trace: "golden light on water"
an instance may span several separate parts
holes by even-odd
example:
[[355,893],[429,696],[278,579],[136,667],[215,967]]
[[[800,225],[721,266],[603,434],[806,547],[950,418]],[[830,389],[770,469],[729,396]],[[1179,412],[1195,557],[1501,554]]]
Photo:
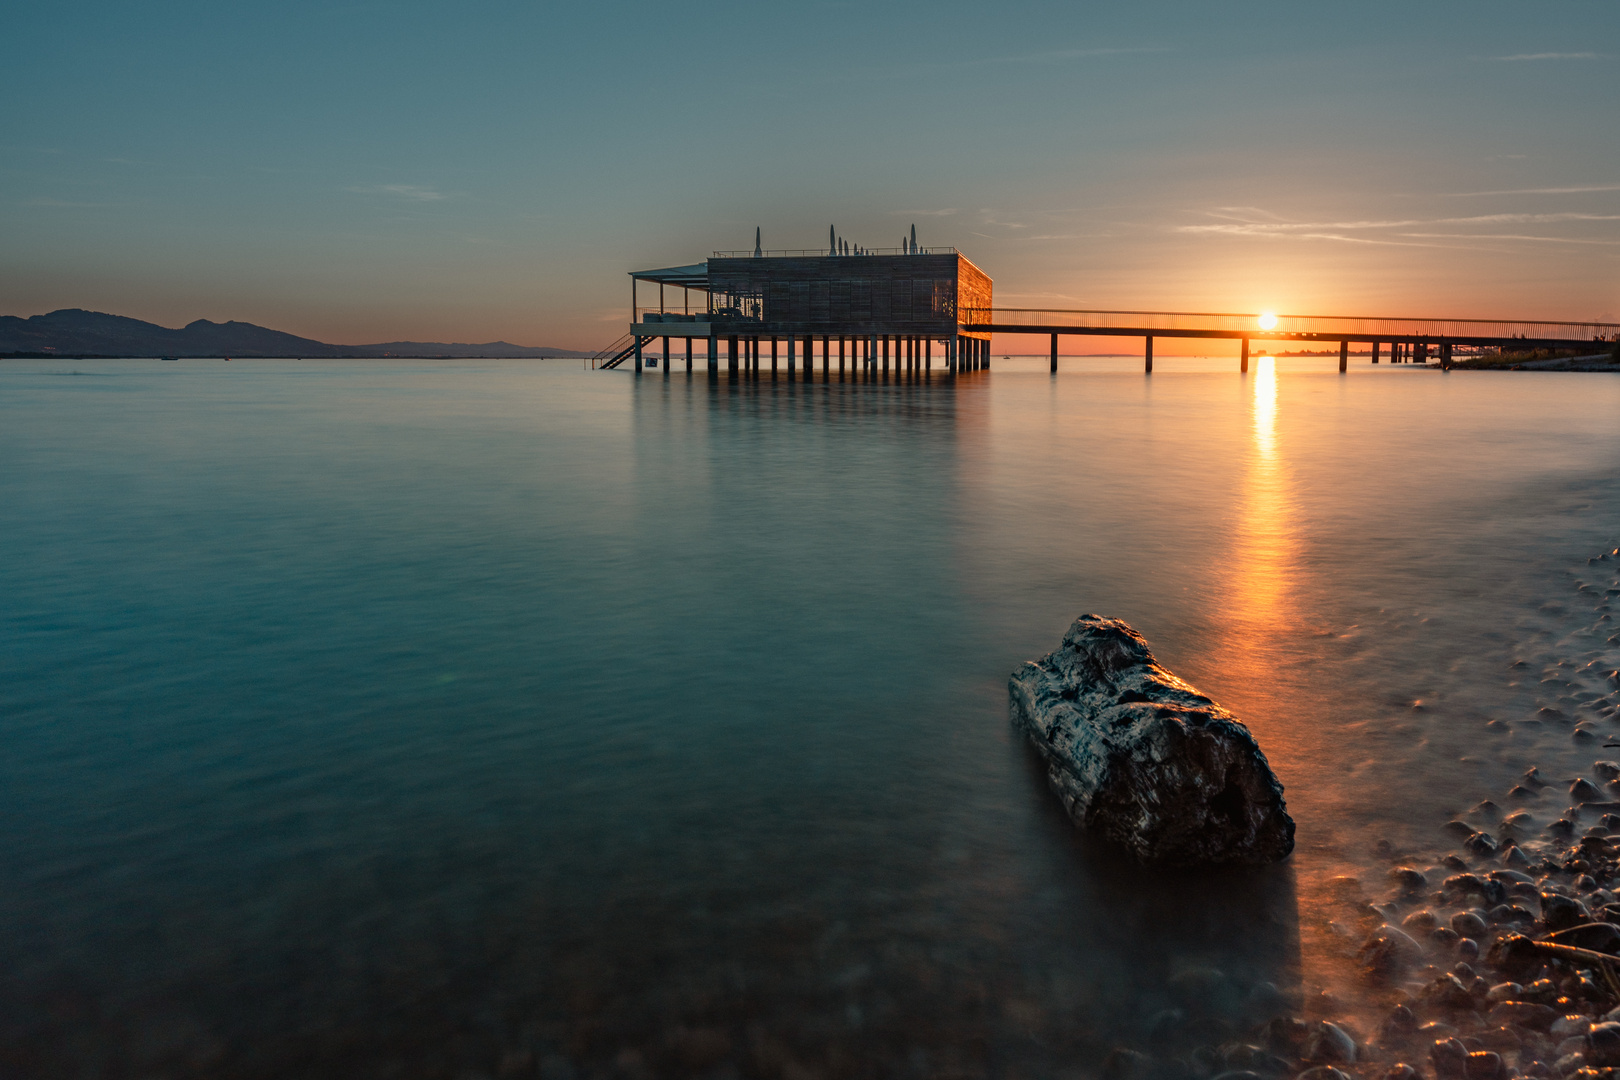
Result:
[[1268,312],[1264,312],[1258,318],[1258,325],[1263,330],[1273,330],[1277,325],[1278,320],[1275,314]]

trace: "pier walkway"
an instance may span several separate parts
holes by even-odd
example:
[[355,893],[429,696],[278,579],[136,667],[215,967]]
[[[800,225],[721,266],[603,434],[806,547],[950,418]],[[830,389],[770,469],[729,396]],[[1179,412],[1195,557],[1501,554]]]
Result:
[[1340,348],[1340,371],[1346,368],[1350,344],[1370,344],[1373,364],[1379,362],[1381,346],[1388,346],[1391,362],[1425,362],[1432,353],[1444,367],[1450,364],[1454,348],[1564,349],[1596,344],[1599,348],[1620,338],[1620,323],[1469,319],[1107,310],[1001,308],[968,308],[959,313],[960,324],[980,333],[1050,336],[1051,370],[1056,371],[1060,336],[1142,337],[1145,342],[1145,370],[1152,371],[1153,340],[1157,337],[1234,340],[1240,342],[1240,369],[1246,372],[1250,345],[1256,341],[1337,343]]

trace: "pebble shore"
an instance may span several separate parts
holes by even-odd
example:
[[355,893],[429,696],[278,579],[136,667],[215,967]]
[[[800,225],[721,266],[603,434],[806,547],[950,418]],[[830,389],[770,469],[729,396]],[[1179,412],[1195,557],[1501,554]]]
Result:
[[[1266,1003],[1283,997],[1274,986],[1256,988],[1242,1036],[1176,1053],[1117,1048],[1099,1070],[1106,1080],[1507,1080],[1522,1078],[1620,1080],[1620,730],[1620,674],[1612,647],[1584,663],[1602,678],[1606,692],[1584,703],[1606,726],[1574,725],[1570,737],[1610,753],[1593,761],[1587,775],[1548,777],[1532,765],[1512,788],[1443,826],[1451,849],[1415,862],[1381,844],[1388,875],[1380,882],[1345,876],[1328,883],[1350,919],[1334,923],[1355,973],[1363,1008],[1334,1014],[1335,1001],[1325,993],[1306,1006],[1264,1017]],[[1620,548],[1588,561],[1603,570],[1604,580],[1577,583],[1577,592],[1596,603],[1600,627],[1608,625],[1610,602],[1620,595]]]

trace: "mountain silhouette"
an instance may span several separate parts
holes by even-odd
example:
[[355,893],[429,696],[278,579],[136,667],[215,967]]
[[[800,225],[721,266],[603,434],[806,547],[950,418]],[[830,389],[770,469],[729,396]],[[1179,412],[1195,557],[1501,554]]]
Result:
[[33,317],[0,316],[0,355],[46,355],[120,357],[368,357],[527,358],[579,356],[578,352],[563,349],[522,347],[502,341],[480,344],[421,342],[398,342],[353,346],[326,343],[239,321],[219,323],[199,319],[177,330],[136,319],[80,309],[62,309]]

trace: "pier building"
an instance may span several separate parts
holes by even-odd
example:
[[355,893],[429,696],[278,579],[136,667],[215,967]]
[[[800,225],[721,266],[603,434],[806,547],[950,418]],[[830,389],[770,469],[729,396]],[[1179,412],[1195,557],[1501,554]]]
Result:
[[[955,247],[919,247],[913,232],[898,248],[871,249],[845,243],[831,234],[826,249],[765,250],[757,244],[752,251],[716,251],[704,262],[633,272],[629,333],[594,359],[600,368],[631,362],[637,372],[661,362],[666,375],[682,351],[687,371],[700,362],[710,373],[753,374],[765,369],[810,375],[818,363],[823,372],[921,373],[937,368],[953,372],[988,367],[990,332],[962,324],[961,312],[992,307],[992,280]],[[656,286],[657,304],[646,303],[652,286]]]

